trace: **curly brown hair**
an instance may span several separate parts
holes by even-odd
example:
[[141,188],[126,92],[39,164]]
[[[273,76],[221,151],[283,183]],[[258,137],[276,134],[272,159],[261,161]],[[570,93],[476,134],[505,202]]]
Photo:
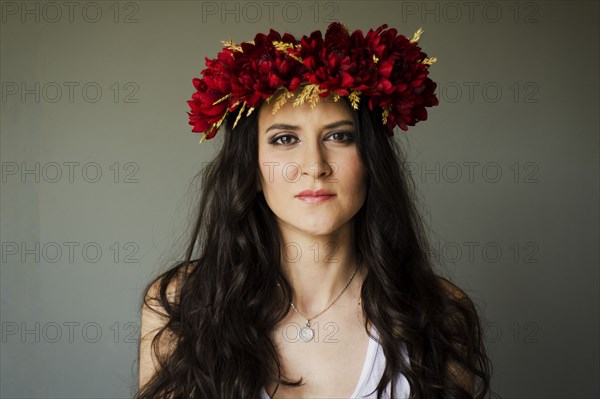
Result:
[[[153,333],[151,341],[152,355],[158,362],[156,369],[135,395],[135,399],[166,398],[260,398],[262,388],[270,381],[290,385],[300,384],[279,378],[281,370],[276,350],[269,333],[290,311],[290,301],[277,295],[277,282],[289,293],[292,289],[281,272],[281,250],[277,223],[261,192],[256,191],[257,174],[247,173],[258,168],[258,112],[254,112],[232,130],[233,116],[226,119],[224,143],[214,159],[201,173],[203,191],[200,197],[184,260],[173,265],[150,282],[144,293],[142,324],[149,311],[160,313],[162,323],[146,324],[141,335]],[[384,134],[381,115],[363,105],[352,113],[358,130],[356,144],[368,174],[368,193],[364,204],[354,218],[353,233],[360,259],[369,269],[360,291],[367,335],[369,321],[377,329],[386,360],[385,368],[377,390],[378,399],[397,374],[402,373],[410,383],[410,398],[433,398],[481,399],[490,395],[491,362],[486,354],[480,320],[474,304],[465,293],[449,281],[435,274],[424,223],[420,215],[414,182],[406,169],[403,151],[394,139]],[[405,361],[399,341],[406,343],[410,361]]]

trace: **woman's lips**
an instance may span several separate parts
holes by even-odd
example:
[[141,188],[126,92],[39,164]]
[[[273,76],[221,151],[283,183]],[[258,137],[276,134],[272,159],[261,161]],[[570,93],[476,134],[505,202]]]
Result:
[[321,203],[332,199],[336,197],[336,195],[321,195],[317,196],[297,196],[298,199],[306,203]]

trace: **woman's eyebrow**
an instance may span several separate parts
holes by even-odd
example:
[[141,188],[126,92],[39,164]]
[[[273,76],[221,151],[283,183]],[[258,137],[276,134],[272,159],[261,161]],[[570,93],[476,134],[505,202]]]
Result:
[[354,123],[350,120],[341,120],[324,126],[324,129],[330,129],[339,127],[345,125],[349,125],[353,127],[354,127]]
[[[277,129],[288,130],[297,130],[301,128],[296,125],[278,123],[272,125],[265,130],[265,134],[271,130]],[[325,129],[330,129],[339,127],[345,125],[349,125],[353,127],[354,123],[350,120],[342,120],[328,124],[323,127]]]
[[286,124],[278,123],[271,125],[270,127],[266,129],[265,133],[270,132],[268,131],[276,129],[289,130],[298,130],[300,126]]

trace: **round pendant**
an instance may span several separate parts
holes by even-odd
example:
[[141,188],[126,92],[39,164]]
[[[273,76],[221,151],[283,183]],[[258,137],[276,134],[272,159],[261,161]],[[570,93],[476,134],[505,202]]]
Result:
[[313,339],[314,334],[313,330],[306,326],[301,328],[298,335],[300,339],[304,342],[308,342]]

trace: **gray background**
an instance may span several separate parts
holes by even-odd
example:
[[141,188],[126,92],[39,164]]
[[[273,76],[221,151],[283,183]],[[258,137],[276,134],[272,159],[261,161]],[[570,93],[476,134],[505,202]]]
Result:
[[77,2],[71,10],[63,2],[2,2],[1,34],[1,245],[1,397],[6,398],[130,398],[137,376],[136,358],[140,295],[147,281],[181,253],[178,239],[185,230],[187,213],[195,195],[188,185],[222,142],[218,137],[200,145],[187,122],[187,103],[194,90],[191,81],[204,67],[204,56],[214,57],[221,48],[220,40],[246,41],[270,27],[299,36],[338,20],[353,30],[374,28],[385,22],[409,37],[421,26],[426,30],[419,41],[428,55],[438,57],[429,75],[439,83],[440,107],[431,109],[429,120],[396,135],[408,151],[412,169],[426,206],[423,210],[439,255],[440,272],[455,279],[472,297],[483,314],[487,347],[494,363],[493,389],[502,398],[590,398],[599,396],[599,243],[598,3],[594,1],[401,2],[395,1],[271,2],[195,2],[189,1]]

